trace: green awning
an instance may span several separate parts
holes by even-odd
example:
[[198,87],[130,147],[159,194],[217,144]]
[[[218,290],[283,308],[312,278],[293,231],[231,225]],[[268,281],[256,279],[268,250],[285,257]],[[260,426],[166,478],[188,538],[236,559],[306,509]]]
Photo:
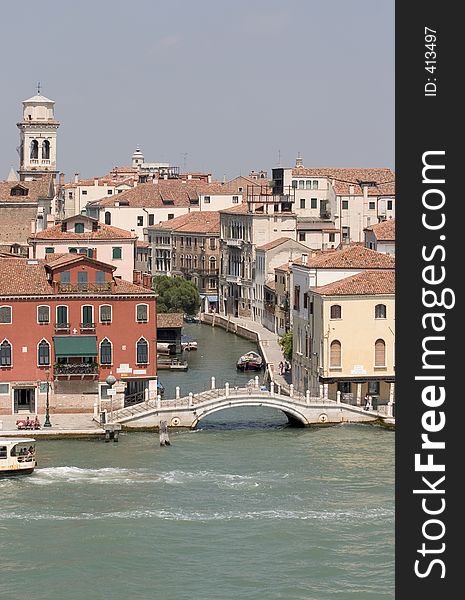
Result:
[[97,340],[96,336],[53,336],[55,355],[57,357],[89,357],[98,355],[97,346]]

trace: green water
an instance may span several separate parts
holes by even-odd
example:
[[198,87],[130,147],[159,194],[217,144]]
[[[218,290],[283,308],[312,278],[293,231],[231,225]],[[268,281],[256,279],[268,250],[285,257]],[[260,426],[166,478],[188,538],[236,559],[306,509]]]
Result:
[[[171,447],[160,448],[156,434],[123,432],[118,443],[98,441],[38,441],[39,467],[32,476],[0,481],[0,599],[27,598],[31,600],[59,599],[260,600],[393,599],[394,595],[394,433],[375,426],[347,425],[321,429],[289,429],[282,413],[264,408],[246,408],[219,412],[202,421],[200,431],[170,433]],[[222,331],[212,342],[212,351],[221,343],[225,353],[233,345],[232,354],[240,347]],[[211,375],[198,372],[199,378]]]

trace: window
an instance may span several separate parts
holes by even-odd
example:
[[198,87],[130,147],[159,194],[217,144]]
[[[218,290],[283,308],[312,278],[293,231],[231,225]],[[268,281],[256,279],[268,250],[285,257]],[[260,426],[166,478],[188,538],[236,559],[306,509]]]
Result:
[[239,187],[238,190],[238,192],[243,192],[243,187]]
[[237,196],[233,196],[232,199],[232,203],[236,204],[239,203],[239,197]]
[[49,160],[50,158],[50,143],[48,140],[44,140],[42,143],[42,159]]
[[33,139],[30,145],[30,158],[33,159],[38,159],[38,141]]
[[70,284],[70,271],[62,271],[60,274],[60,283],[63,284]]
[[68,192],[68,198],[71,199],[73,198],[73,192],[69,191],[71,192]]
[[344,394],[347,394],[351,393],[351,383],[349,382],[343,381],[339,381],[337,385],[337,390]]
[[383,339],[378,339],[375,343],[375,362],[374,367],[385,367],[386,357],[385,347],[385,343]]
[[387,210],[392,210],[393,208],[393,201],[391,200],[387,200]]
[[349,204],[348,200],[342,200],[342,209],[344,210],[348,210],[349,206]]
[[339,305],[332,305],[330,308],[330,318],[333,319],[341,319],[342,317],[342,307]]
[[51,322],[50,321],[50,307],[45,305],[41,306],[37,306],[37,322],[42,324]]
[[306,203],[304,198],[300,199],[300,207],[301,209],[305,209],[305,205]]
[[137,364],[147,364],[148,362],[148,345],[147,341],[143,338],[142,338],[137,342],[136,351],[136,360]]
[[82,190],[81,193],[83,195],[87,195],[87,190]]
[[311,203],[311,207],[312,209],[316,209],[317,207],[317,198],[311,198],[310,203]]
[[111,213],[108,211],[106,211],[104,217],[104,221],[106,225],[111,225]]
[[303,308],[306,309],[308,308],[308,294],[306,291],[303,295]]
[[45,253],[48,254],[53,254],[54,252],[54,248],[52,247],[46,247],[45,249]]
[[87,290],[88,288],[88,275],[87,271],[78,271],[77,276],[78,274],[78,289],[83,290]]
[[368,383],[368,394],[377,395],[379,395],[380,391],[380,382],[378,381],[369,380]]
[[110,341],[106,338],[100,343],[100,365],[112,365],[112,346]]
[[294,285],[294,310],[300,310],[300,286],[296,285],[295,287]]
[[205,204],[209,204],[210,202],[210,196],[205,196],[204,198],[204,202]]
[[296,181],[298,180],[292,180],[292,183],[291,184],[293,189],[297,189],[298,182]]
[[107,191],[107,195],[111,195],[113,194],[113,190],[109,189]]
[[94,327],[93,316],[93,306],[91,305],[83,305],[82,308],[82,321],[81,326],[91,328],[89,327]]
[[379,304],[375,306],[375,319],[386,319],[386,315],[387,313],[386,309],[386,305],[382,304]]
[[305,180],[299,180],[298,185],[298,189],[303,190],[301,189],[305,189]]
[[5,339],[0,346],[0,367],[8,367],[12,365],[12,347],[10,343]]
[[76,224],[75,222],[75,228],[74,226],[75,233],[84,233],[84,223],[77,222]]
[[57,306],[56,313],[56,321],[57,327],[65,327],[65,328],[69,327],[68,318],[68,307],[63,305],[61,306]]
[[96,276],[96,284],[101,285],[105,283],[105,272],[101,271],[97,271],[95,272]]
[[350,237],[350,227],[346,226],[343,226],[342,229],[342,237],[343,241],[348,241]]
[[306,233],[304,232],[299,232],[299,241],[305,241],[306,239]]
[[148,320],[148,305],[146,304],[138,304],[136,307],[136,318],[137,322],[147,322]]
[[375,210],[376,208],[376,203],[374,202],[369,202],[369,210]]
[[0,309],[0,324],[11,324],[12,322],[12,307],[10,306],[1,306]]
[[73,247],[69,247],[68,250],[69,253],[77,254],[78,250],[77,248]]
[[117,260],[122,259],[122,248],[120,247],[113,247],[112,250],[112,258],[113,260]]
[[311,180],[306,180],[306,189],[311,189],[311,182],[312,184]]
[[174,219],[174,215],[173,213],[169,213],[168,216],[168,220]]
[[335,242],[335,233],[330,233],[329,236],[329,242]]
[[46,340],[42,340],[38,346],[38,366],[46,366],[50,365],[50,345]]
[[154,224],[154,214],[149,214],[148,217],[148,224],[149,226],[153,226]]
[[314,189],[318,189],[319,187],[318,180],[313,180],[312,183],[312,188]]
[[138,216],[137,219],[137,226],[143,226],[143,216]]
[[110,323],[112,320],[112,306],[110,305],[101,305],[99,309],[100,313],[100,322],[103,323]]
[[8,383],[0,383],[0,394],[9,394],[10,392],[10,387]]
[[341,367],[341,344],[338,340],[334,340],[330,346],[330,368],[337,368]]

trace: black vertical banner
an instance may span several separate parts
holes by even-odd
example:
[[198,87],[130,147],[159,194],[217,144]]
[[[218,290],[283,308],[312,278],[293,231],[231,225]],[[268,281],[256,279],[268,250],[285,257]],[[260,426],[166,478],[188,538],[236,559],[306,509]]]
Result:
[[458,180],[465,169],[457,145],[464,128],[462,92],[463,85],[461,58],[464,54],[462,26],[456,3],[424,0],[420,2],[396,2],[396,263],[397,267],[396,312],[396,598],[446,599],[464,595],[460,572],[463,520],[457,506],[464,504],[461,494],[465,435],[461,408],[465,401],[461,373],[465,373],[465,321],[461,316],[464,304],[458,288],[463,286],[463,269],[458,266],[465,251],[462,204],[465,193]]

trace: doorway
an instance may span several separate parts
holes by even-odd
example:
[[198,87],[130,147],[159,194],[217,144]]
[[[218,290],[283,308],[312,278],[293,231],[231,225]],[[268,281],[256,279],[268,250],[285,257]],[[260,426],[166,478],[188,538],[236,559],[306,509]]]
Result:
[[35,394],[36,388],[14,388],[14,412],[17,413],[22,412],[26,412],[35,413]]

